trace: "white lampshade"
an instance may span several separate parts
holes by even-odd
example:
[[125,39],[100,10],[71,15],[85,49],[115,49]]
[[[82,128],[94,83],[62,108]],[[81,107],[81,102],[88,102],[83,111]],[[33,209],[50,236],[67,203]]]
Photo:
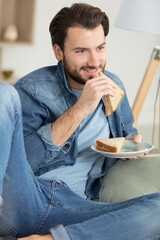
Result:
[[115,26],[120,28],[141,32],[156,34],[160,35],[160,0],[124,0],[120,9],[117,17],[115,22]]

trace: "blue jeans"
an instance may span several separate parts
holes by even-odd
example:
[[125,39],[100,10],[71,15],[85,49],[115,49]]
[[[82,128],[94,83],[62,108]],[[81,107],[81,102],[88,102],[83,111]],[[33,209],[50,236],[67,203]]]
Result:
[[22,123],[21,106],[18,94],[14,88],[8,84],[0,83],[0,109],[1,113],[0,118],[0,195],[3,200],[3,205],[0,201],[1,206],[0,217],[0,236],[5,236],[10,235],[14,237],[21,237],[33,234],[48,234],[50,228],[54,240],[65,240],[69,239],[74,240],[125,240],[160,239],[160,194],[158,193],[144,196],[123,202],[111,204],[95,202],[83,199],[71,191],[66,184],[60,181],[51,181],[43,180],[39,177],[35,177],[27,161],[23,142]]

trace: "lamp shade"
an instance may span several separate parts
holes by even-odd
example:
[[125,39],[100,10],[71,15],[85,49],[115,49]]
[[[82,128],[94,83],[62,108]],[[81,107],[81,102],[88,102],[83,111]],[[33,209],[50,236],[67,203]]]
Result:
[[160,35],[160,0],[123,0],[120,10],[118,14],[115,22],[115,26],[121,28],[129,30],[154,34],[156,34]]

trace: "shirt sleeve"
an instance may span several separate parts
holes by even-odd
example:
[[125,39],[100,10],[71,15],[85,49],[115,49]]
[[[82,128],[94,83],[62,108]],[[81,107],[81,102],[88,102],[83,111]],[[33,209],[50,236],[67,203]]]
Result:
[[64,152],[68,152],[70,148],[72,140],[72,137],[69,138],[64,144],[59,147],[57,147],[54,143],[54,141],[51,128],[51,123],[49,123],[43,126],[38,129],[37,133],[43,141],[47,146],[51,146],[48,148],[51,150],[57,150],[58,152],[58,149],[64,151]]
[[37,132],[38,134],[44,142],[48,143],[46,144],[54,145],[53,137],[51,129],[52,125],[51,127],[51,123],[49,123],[39,128],[39,130]]
[[[57,164],[56,166],[59,166],[59,164],[62,164],[62,159],[65,159],[66,154],[68,153],[71,147],[72,143],[74,139],[74,134],[62,145],[58,147],[54,143],[54,141],[51,128],[51,124],[56,120],[55,114],[50,115],[48,108],[42,100],[37,97],[34,89],[32,84],[30,84],[26,81],[22,81],[16,83],[15,87],[19,94],[21,102],[22,107],[23,125],[24,141],[27,159],[34,173],[40,168],[43,168],[44,164],[50,165]],[[61,159],[61,162],[58,160]]]

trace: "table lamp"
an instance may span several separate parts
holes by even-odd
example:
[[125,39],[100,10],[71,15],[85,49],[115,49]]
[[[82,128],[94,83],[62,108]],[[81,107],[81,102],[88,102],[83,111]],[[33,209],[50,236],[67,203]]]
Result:
[[[160,0],[123,0],[121,7],[119,11],[115,22],[115,26],[119,28],[140,32],[149,33],[153,34],[160,35]],[[150,60],[143,79],[136,97],[132,108],[133,113],[135,121],[134,122],[134,126],[136,125],[139,115],[151,84],[159,64],[160,60],[160,46],[155,46],[153,49]],[[159,145],[160,143],[160,132],[159,134]]]

